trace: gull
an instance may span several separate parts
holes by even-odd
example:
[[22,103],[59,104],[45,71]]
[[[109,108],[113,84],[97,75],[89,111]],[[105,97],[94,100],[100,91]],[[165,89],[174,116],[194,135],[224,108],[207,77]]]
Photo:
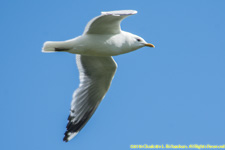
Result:
[[80,82],[79,87],[75,90],[71,104],[70,114],[69,114],[67,127],[63,141],[67,142],[77,135],[78,133],[85,125],[91,117],[100,103],[104,97],[109,88],[117,68],[117,65],[112,56],[114,56],[126,53],[131,52],[145,46],[152,47],[156,47],[152,44],[148,43],[142,38],[138,36],[128,32],[122,31],[120,25],[121,21],[128,16],[133,15],[138,12],[134,10],[120,10],[118,11],[114,11],[102,12],[101,15],[94,18],[86,25],[84,32],[82,35],[70,40],[64,41],[49,41],[45,42],[41,52],[68,52],[76,55],[76,61],[79,72],[79,76]]

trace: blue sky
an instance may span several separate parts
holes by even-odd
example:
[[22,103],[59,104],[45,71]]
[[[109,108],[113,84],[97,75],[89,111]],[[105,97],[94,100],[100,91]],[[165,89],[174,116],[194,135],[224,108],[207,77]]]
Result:
[[[181,144],[185,145],[194,144],[211,144],[218,145],[225,144],[225,47],[225,1],[221,0],[187,0],[183,1],[177,0],[149,0],[133,1],[123,0],[106,1],[44,0],[33,1],[23,0],[10,0],[1,2],[0,9],[1,23],[0,34],[1,45],[0,64],[1,71],[0,78],[0,106],[1,120],[0,129],[1,133],[0,140],[0,149],[9,150],[67,150],[71,149],[84,150],[96,149],[100,150],[129,149],[131,144],[175,144]],[[138,14],[126,18],[122,23],[122,29],[138,35],[156,46],[155,49],[143,48],[134,52],[114,57],[118,65],[118,68],[109,91],[91,119],[78,135],[66,144],[62,140],[66,125],[73,91],[79,86],[78,73],[75,63],[74,55],[66,53],[41,53],[42,44],[46,41],[62,41],[81,35],[87,22],[102,11],[120,10],[123,9],[132,9],[137,10]]]

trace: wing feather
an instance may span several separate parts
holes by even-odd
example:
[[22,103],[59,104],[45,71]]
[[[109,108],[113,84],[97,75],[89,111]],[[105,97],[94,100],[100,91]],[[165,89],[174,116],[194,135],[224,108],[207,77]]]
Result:
[[73,99],[71,103],[71,110],[70,114],[68,118],[67,131],[65,132],[65,136],[63,140],[67,142],[68,141],[72,139],[83,127],[87,122],[93,114],[101,101],[104,97],[109,88],[117,67],[116,63],[115,62],[112,57],[100,57],[90,56],[76,55],[77,64],[80,75],[80,84],[78,89],[74,91]]
[[121,11],[116,11],[102,12],[102,14],[101,15],[94,18],[90,21],[89,22],[86,26],[84,32],[84,34],[117,34],[121,32],[120,23],[122,20],[128,16],[133,15],[137,13],[137,11],[133,10],[119,10]]

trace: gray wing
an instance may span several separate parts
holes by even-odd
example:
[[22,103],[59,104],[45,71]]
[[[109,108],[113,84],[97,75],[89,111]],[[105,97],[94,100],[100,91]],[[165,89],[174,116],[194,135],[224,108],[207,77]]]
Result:
[[72,139],[83,127],[91,117],[95,111],[101,101],[104,97],[109,88],[117,67],[117,65],[112,57],[100,57],[90,56],[76,55],[76,60],[80,75],[80,84],[78,89],[74,91],[73,99],[71,105],[71,110],[70,114],[68,118],[67,131],[65,132],[65,136],[63,140],[67,142],[68,141]]
[[86,25],[84,32],[84,34],[116,34],[121,32],[120,23],[122,20],[128,16],[133,15],[137,13],[137,11],[133,10],[119,10],[121,11],[116,11],[102,12],[102,14],[101,15],[94,18]]

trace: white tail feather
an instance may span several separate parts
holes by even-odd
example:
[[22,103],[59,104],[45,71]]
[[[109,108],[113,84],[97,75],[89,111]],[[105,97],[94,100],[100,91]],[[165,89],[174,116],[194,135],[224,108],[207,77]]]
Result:
[[59,48],[66,48],[65,44],[66,46],[66,42],[60,42],[62,41],[58,42],[48,41],[44,43],[42,50],[42,52],[55,52],[56,50],[54,49]]
[[58,42],[52,42],[48,41],[44,43],[42,50],[42,52],[55,52],[56,43]]

